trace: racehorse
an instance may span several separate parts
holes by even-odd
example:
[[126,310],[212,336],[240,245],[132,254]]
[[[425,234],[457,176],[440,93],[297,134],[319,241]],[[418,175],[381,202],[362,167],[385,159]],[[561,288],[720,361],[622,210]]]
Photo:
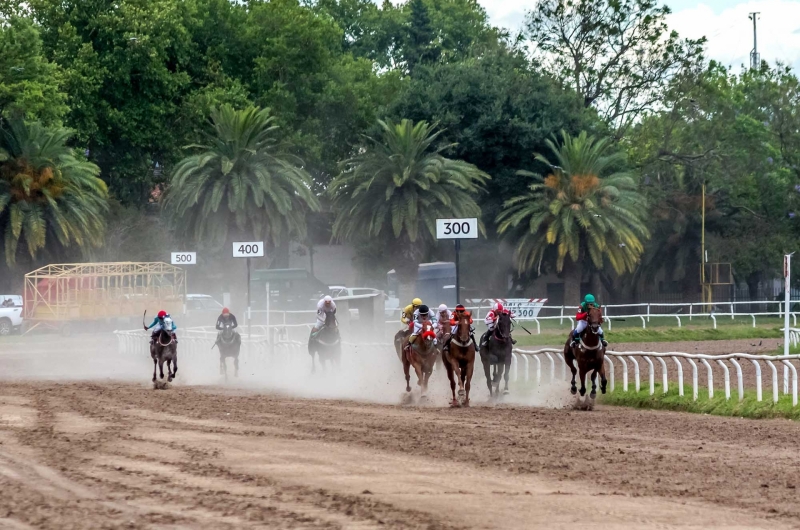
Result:
[[[511,315],[507,312],[503,312],[498,315],[496,326],[484,345],[481,344],[480,355],[491,398],[498,395],[501,376],[505,379],[504,395],[509,393],[508,385],[512,360]],[[495,367],[493,377],[490,373],[491,366]]]
[[[475,346],[471,339],[471,313],[465,312],[456,316],[456,333],[451,338],[447,347],[442,349],[442,360],[450,382],[452,397],[451,406],[469,406],[469,395],[476,355]],[[455,390],[456,384],[455,379],[458,379],[459,390],[457,400]]]
[[326,316],[325,324],[317,334],[309,339],[308,346],[308,351],[312,359],[312,373],[315,373],[316,369],[315,353],[319,358],[319,363],[324,372],[326,367],[325,363],[326,361],[333,367],[338,367],[341,359],[341,339],[336,318],[334,313],[328,312]]
[[[601,392],[605,395],[607,383],[604,364],[605,348],[598,333],[599,328],[603,321],[602,309],[592,306],[588,311],[588,325],[582,333],[578,344],[573,344],[571,333],[564,347],[564,358],[572,373],[571,392],[574,396],[577,392],[576,381],[576,372],[579,372],[580,382],[581,382],[580,395],[585,397],[586,391],[586,374],[591,371],[592,388],[589,398],[594,400],[596,396],[596,377],[599,372],[601,380]],[[572,360],[577,360],[578,366],[577,371]]]
[[178,368],[177,363],[177,345],[172,334],[164,329],[161,329],[156,336],[155,341],[150,346],[150,351],[154,364],[154,371],[152,381],[156,383],[156,367],[160,372],[160,379],[164,379],[164,373],[163,368],[166,361],[168,372],[168,382],[171,382],[176,376]]
[[239,360],[239,356],[241,344],[241,336],[232,328],[232,322],[225,322],[222,330],[215,343],[219,350],[220,356],[220,374],[225,376],[227,381],[227,368],[226,359],[231,356],[234,360],[235,377],[238,377]]
[[426,397],[428,382],[433,370],[436,359],[439,358],[439,350],[435,342],[436,335],[433,324],[429,321],[424,321],[422,325],[421,333],[413,344],[409,344],[409,339],[404,340],[404,350],[403,361],[404,373],[407,385],[406,392],[411,392],[410,381],[410,367],[413,366],[418,378],[418,386],[421,386],[421,396]]
[[[444,320],[439,320],[439,324],[436,326],[437,330],[437,337],[439,352],[443,354],[445,345],[450,339],[452,334],[452,327],[449,318]],[[440,357],[437,357],[436,366],[437,369],[443,369],[443,356]]]

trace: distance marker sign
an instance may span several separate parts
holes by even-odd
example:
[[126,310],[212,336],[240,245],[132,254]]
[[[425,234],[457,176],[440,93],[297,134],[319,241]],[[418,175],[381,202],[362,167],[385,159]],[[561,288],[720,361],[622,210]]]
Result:
[[233,257],[247,258],[254,257],[264,257],[264,242],[258,241],[260,242],[233,242]]
[[171,252],[171,265],[195,265],[197,262],[196,256],[196,252]]
[[436,235],[437,239],[478,239],[478,222],[477,218],[463,218],[461,219],[436,219]]

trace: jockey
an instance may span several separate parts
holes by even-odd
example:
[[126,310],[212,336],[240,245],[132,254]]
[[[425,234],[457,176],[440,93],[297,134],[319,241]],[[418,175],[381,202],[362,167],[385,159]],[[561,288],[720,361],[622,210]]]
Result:
[[448,321],[452,322],[453,318],[453,314],[448,308],[446,304],[441,304],[438,309],[438,313],[436,319],[436,327],[438,331],[441,331],[444,322]]
[[417,309],[414,314],[413,328],[413,332],[409,338],[409,345],[413,344],[417,337],[421,333],[423,325],[426,321],[430,321],[430,312],[428,306],[424,305],[420,305]]
[[317,303],[317,319],[315,325],[311,331],[311,337],[313,337],[324,327],[328,314],[336,314],[336,305],[331,296],[327,295]]
[[[579,312],[576,315],[577,326],[572,335],[572,343],[576,346],[580,341],[580,335],[588,327],[588,313],[589,309],[595,307],[599,308],[600,305],[592,294],[587,294],[581,303]],[[598,329],[598,334],[605,348],[608,344],[604,337],[604,332],[600,326]]]
[[216,322],[216,330],[222,330],[227,323],[232,323],[232,329],[238,328],[238,323],[235,316],[231,313],[226,306],[222,311]]
[[[503,305],[499,302],[496,302],[490,312],[486,316],[484,321],[487,327],[487,331],[483,335],[481,339],[481,345],[485,344],[488,340],[489,337],[494,330],[498,319],[501,314],[511,314],[509,310],[505,309]],[[512,344],[516,344],[516,340],[512,339]]]
[[158,333],[163,329],[171,333],[173,339],[176,344],[178,342],[175,331],[178,327],[171,318],[171,316],[164,310],[160,310],[150,326],[144,326],[145,331],[146,331],[152,328],[151,340],[151,344],[154,344]]
[[[455,308],[451,318],[451,328],[455,329],[457,325],[457,321],[458,317],[466,313],[467,313],[466,308],[462,304],[458,304]],[[473,325],[473,320],[470,313],[470,320],[469,318],[470,328],[470,337],[475,347],[476,352],[480,350],[474,336],[475,329]],[[444,348],[448,348],[449,344],[453,337],[453,334],[444,346]]]
[[417,317],[416,312],[419,307],[423,305],[421,298],[413,298],[412,303],[405,307],[401,315],[401,323],[410,327],[411,322]]

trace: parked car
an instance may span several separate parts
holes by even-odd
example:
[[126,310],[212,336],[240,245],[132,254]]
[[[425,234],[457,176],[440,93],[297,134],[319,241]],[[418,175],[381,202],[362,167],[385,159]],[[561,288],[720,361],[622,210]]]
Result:
[[24,322],[23,313],[23,300],[22,296],[16,295],[0,295],[0,336],[9,334],[20,331]]
[[213,326],[221,312],[224,306],[211,296],[204,294],[186,294],[187,326]]
[[[350,288],[343,286],[329,286],[329,293],[333,298],[353,296],[369,295],[373,294],[380,293],[380,290],[372,288]],[[384,301],[385,313],[387,317],[399,316],[400,302],[398,298],[388,295],[384,293]]]

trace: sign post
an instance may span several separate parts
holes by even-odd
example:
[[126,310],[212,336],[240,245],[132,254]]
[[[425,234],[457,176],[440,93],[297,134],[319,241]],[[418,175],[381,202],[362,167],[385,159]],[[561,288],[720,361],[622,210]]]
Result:
[[477,218],[464,218],[460,219],[436,219],[436,234],[437,240],[448,239],[453,239],[455,246],[456,288],[456,303],[460,304],[460,252],[461,246],[460,241],[463,239],[477,239],[479,230]]
[[[793,253],[784,256],[784,270],[785,296],[784,319],[784,356],[788,356],[790,352],[789,348],[790,342],[790,326],[789,328],[791,305],[791,289],[790,285],[791,269],[791,260]],[[787,366],[784,366],[784,394],[788,394],[789,388],[789,370]]]
[[[196,252],[171,252],[171,265],[195,265],[197,262]],[[186,269],[184,279],[184,289],[187,294],[188,292],[188,271]],[[183,313],[185,317],[187,312],[186,299],[184,296]]]
[[250,288],[251,262],[250,258],[255,257],[264,257],[264,242],[233,242],[233,258],[247,258],[247,285],[246,289],[247,297],[247,313],[248,339],[251,335],[251,305]]

